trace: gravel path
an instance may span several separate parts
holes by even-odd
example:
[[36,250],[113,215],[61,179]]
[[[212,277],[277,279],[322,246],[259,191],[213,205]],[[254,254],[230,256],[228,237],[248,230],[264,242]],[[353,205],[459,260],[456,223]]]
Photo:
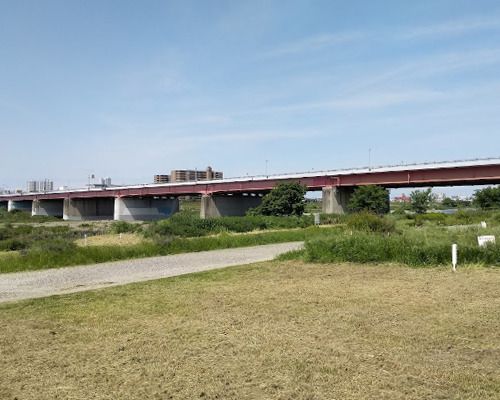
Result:
[[270,260],[282,253],[297,249],[302,247],[302,242],[285,243],[232,249],[228,249],[128,260],[91,265],[70,267],[27,272],[0,274],[0,302],[43,297],[58,294],[77,292],[87,290],[186,274],[196,272],[226,267]]

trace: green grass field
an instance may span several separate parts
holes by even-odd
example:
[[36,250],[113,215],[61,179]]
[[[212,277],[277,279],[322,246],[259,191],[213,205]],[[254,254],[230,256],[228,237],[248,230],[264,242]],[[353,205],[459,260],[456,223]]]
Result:
[[249,399],[470,399],[491,400],[500,398],[500,296],[500,269],[466,268],[453,275],[447,268],[415,269],[397,265],[309,264],[298,261],[279,262],[275,261],[95,291],[0,305],[0,399]]
[[317,236],[322,236],[329,232],[333,232],[338,228],[326,228],[310,227],[302,229],[257,232],[242,234],[233,234],[225,233],[212,236],[189,238],[181,238],[168,236],[159,238],[155,241],[147,240],[139,244],[125,245],[77,246],[70,242],[62,240],[50,241],[31,248],[29,251],[0,253],[0,273],[16,272],[96,263],[154,256],[240,247],[244,247],[276,243],[300,241]]

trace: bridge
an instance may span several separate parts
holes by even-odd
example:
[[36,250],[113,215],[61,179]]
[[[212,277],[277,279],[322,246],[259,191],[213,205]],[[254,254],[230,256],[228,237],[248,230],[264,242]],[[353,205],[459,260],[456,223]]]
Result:
[[154,220],[168,217],[179,210],[179,196],[201,195],[201,217],[233,216],[244,215],[247,210],[260,204],[263,195],[282,182],[298,182],[307,187],[308,191],[322,191],[323,213],[344,213],[351,195],[356,187],[366,185],[379,185],[387,188],[453,186],[493,184],[500,184],[500,158],[485,159],[365,168],[318,171],[288,174],[234,178],[212,181],[138,185],[97,189],[80,189],[39,193],[23,193],[0,195],[0,207],[6,207],[9,211],[18,210],[30,211],[34,215],[56,216],[68,220],[90,220],[109,219],[130,221],[135,220]]

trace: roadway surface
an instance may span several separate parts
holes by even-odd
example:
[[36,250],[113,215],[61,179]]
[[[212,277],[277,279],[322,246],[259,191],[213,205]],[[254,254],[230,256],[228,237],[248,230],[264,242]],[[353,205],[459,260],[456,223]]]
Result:
[[64,294],[163,278],[227,267],[271,260],[283,253],[301,248],[303,242],[293,242],[259,246],[220,250],[127,260],[82,266],[69,267],[36,271],[0,274],[0,302],[5,302],[44,297],[60,294]]

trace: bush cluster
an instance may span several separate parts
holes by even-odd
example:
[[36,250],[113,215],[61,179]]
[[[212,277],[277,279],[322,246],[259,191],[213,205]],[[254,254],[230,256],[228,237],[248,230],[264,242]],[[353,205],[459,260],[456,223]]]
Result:
[[380,215],[387,214],[390,209],[389,192],[387,189],[374,185],[369,185],[365,186],[361,186],[355,189],[352,195],[348,205],[349,210],[353,212],[368,212]]
[[395,225],[393,221],[383,217],[378,216],[368,212],[362,212],[347,216],[347,224],[348,228],[360,231],[370,232],[389,233],[395,231]]
[[421,214],[407,214],[402,217],[409,220],[416,226],[421,226],[428,224],[440,226],[463,225],[478,224],[483,221],[486,221],[492,223],[496,223],[500,222],[500,212],[496,211],[470,210],[459,210],[453,214],[431,213]]
[[248,215],[284,216],[301,216],[304,212],[306,203],[305,199],[305,195],[307,191],[306,187],[297,182],[290,182],[288,183],[282,183],[273,188],[269,193],[264,196],[260,205],[248,211]]
[[141,230],[141,226],[137,224],[130,223],[123,221],[116,221],[118,222],[113,222],[110,228],[110,232],[115,234],[126,233],[132,233],[137,232]]
[[415,226],[423,226],[426,222],[434,224],[440,226],[447,225],[447,217],[445,214],[435,213],[428,213],[426,214],[415,214],[412,219],[413,219]]
[[31,212],[24,211],[18,210],[14,210],[10,212],[3,208],[0,208],[0,222],[35,222],[40,223],[53,221],[57,221],[59,219],[55,217],[45,216],[32,216]]
[[155,222],[149,225],[144,232],[146,237],[163,236],[194,237],[206,236],[223,232],[234,232],[239,233],[248,232],[256,230],[301,228],[309,226],[313,224],[313,216],[289,217],[284,217],[264,216],[260,215],[239,217],[227,217],[202,219],[191,213],[181,212],[175,214],[168,219]]
[[31,225],[22,225],[14,226],[7,224],[0,228],[0,251],[21,251],[33,249],[38,252],[48,250],[52,245],[54,249],[62,249],[62,243],[72,244],[75,239],[81,237],[82,233],[71,229],[67,226],[41,227],[35,227]]

